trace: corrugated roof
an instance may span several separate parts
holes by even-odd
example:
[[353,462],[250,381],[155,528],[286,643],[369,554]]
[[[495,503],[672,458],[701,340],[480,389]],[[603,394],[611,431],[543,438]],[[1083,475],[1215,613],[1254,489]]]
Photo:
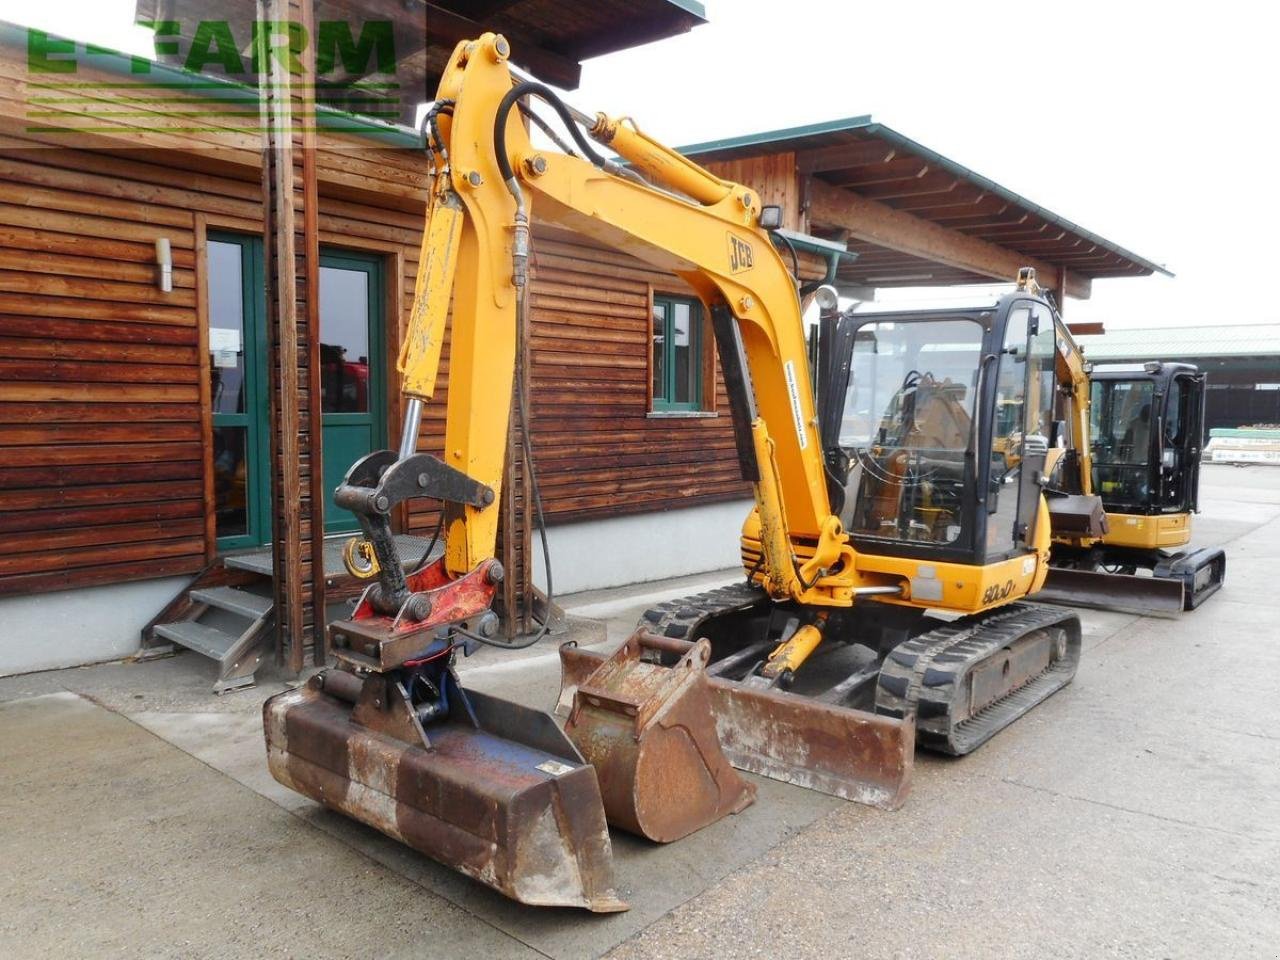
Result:
[[1090,360],[1175,360],[1202,357],[1275,357],[1280,376],[1280,323],[1215,325],[1208,327],[1153,327],[1116,329],[1101,335],[1080,336],[1076,338]]
[[[679,149],[703,163],[791,151],[803,173],[968,236],[993,243],[1090,278],[1171,274],[1165,267],[1096,234],[865,115],[690,145]],[[848,246],[860,256],[840,270],[844,281],[875,286],[928,285],[989,282],[989,278],[853,239]],[[820,233],[821,224],[810,224],[811,232]]]

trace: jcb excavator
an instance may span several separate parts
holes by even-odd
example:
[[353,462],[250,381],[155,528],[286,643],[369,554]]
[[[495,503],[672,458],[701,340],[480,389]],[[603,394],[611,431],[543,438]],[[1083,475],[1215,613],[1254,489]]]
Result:
[[[1081,623],[1070,611],[1026,602],[1048,574],[1051,522],[1040,482],[1062,453],[1049,442],[1056,347],[1051,308],[1029,290],[996,308],[932,318],[839,316],[834,289],[819,290],[824,342],[815,403],[796,281],[770,241],[781,215],[747,187],[720,179],[621,120],[575,112],[550,89],[513,71],[505,38],[489,33],[454,48],[427,119],[427,150],[432,178],[414,305],[399,364],[408,408],[399,450],[374,453],[352,466],[334,499],[359,518],[362,536],[347,546],[348,568],[372,580],[351,617],[330,626],[337,666],[263,706],[269,765],[277,779],[524,903],[618,910],[606,821],[659,841],[673,840],[751,803],[755,791],[734,766],[892,809],[908,790],[916,743],[964,754],[1072,679],[1080,653]],[[515,376],[516,344],[527,305],[530,216],[539,217],[623,250],[686,281],[708,310],[731,403],[739,463],[756,499],[743,539],[749,583],[658,610],[611,658],[562,646],[564,734],[547,715],[462,688],[452,667],[459,648],[485,638],[501,568],[494,553],[509,410],[528,420],[524,378]],[[398,504],[417,496],[444,502],[445,554],[407,573],[395,555],[390,517]],[[416,453],[421,404],[432,397],[450,307],[451,352],[444,459]],[[565,143],[531,106],[536,98],[551,107],[574,142],[562,152],[534,148],[521,116]],[[592,138],[627,160],[624,167],[597,153]]]
[[1192,514],[1198,510],[1199,469],[1203,443],[1204,374],[1189,364],[1152,362],[1146,364],[1097,366],[1090,369],[1090,475],[1084,479],[1100,497],[1108,521],[1102,535],[1091,535],[1069,524],[1055,529],[1051,572],[1040,599],[1147,614],[1175,615],[1198,606],[1223,585],[1226,557],[1219,548],[1177,550],[1190,542]]

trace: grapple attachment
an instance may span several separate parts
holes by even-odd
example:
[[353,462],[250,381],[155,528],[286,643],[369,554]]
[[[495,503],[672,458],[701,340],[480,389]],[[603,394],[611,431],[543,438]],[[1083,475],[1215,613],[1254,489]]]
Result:
[[[658,842],[672,842],[749,805],[755,799],[755,787],[742,780],[722,753],[712,712],[705,669],[711,653],[708,641],[688,645],[638,632],[581,680],[572,696],[565,732],[596,771],[609,823]],[[681,657],[672,667],[641,659],[643,649],[667,650]]]
[[[720,751],[733,767],[884,809],[898,809],[908,793],[914,759],[915,721],[878,715],[774,689],[762,689],[702,674]],[[610,662],[601,654],[566,645],[561,648],[562,684],[560,707],[594,697],[597,673]],[[626,825],[615,816],[609,799],[619,782],[626,784],[626,765],[633,757],[617,734],[610,742],[617,753],[605,769],[595,760],[611,822]],[[679,649],[686,652],[704,647],[705,639],[696,644],[656,636],[641,629],[624,646],[627,658],[638,658],[640,649]],[[679,803],[664,781],[657,796]],[[580,737],[569,731],[585,754],[591,756]]]
[[451,711],[448,721],[431,723],[426,736],[402,685],[391,676],[375,673],[363,681],[348,671],[330,670],[315,677],[307,686],[272,697],[263,706],[269,769],[280,783],[328,807],[367,824],[519,902],[533,905],[582,907],[600,913],[628,909],[614,891],[610,840],[595,774],[547,714],[459,687],[451,669],[444,676]]

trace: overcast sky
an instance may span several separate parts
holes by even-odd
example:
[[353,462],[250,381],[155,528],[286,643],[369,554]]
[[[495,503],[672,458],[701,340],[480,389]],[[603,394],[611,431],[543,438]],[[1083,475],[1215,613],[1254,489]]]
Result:
[[[1167,265],[1178,276],[1097,281],[1092,301],[1069,301],[1067,317],[1123,326],[1236,322],[1280,322],[1280,309],[1268,292],[1255,289],[1274,277],[1280,219],[1280,90],[1280,6],[1223,0],[1210,4],[1078,0],[1070,3],[999,2],[856,3],[815,0],[706,0],[708,23],[688,34],[585,63],[581,88],[569,98],[584,109],[632,115],[645,130],[674,145],[869,113],[877,120],[1142,256]],[[148,52],[148,34],[130,26],[135,0],[41,0],[0,0],[0,17],[136,52]]]

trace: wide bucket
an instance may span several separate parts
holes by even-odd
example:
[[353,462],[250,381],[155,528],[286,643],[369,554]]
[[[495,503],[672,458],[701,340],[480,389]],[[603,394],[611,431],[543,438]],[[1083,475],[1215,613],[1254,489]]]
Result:
[[1042,588],[1029,598],[1033,601],[1122,612],[1146,616],[1175,617],[1184,611],[1185,603],[1184,579],[1111,573],[1052,567]]
[[[829,704],[786,692],[749,688],[719,677],[702,675],[721,751],[733,767],[883,809],[898,809],[909,791],[914,759],[915,733],[914,718],[899,719]],[[561,647],[562,687],[558,712],[564,712],[606,660],[602,654],[567,645]],[[602,775],[602,787],[607,797],[610,789]]]
[[[706,640],[693,645],[637,632],[578,684],[570,702],[565,731],[587,761],[595,767],[609,823],[657,842],[675,841],[749,805],[755,799],[755,786],[744,781],[721,752],[705,671],[711,648]],[[643,649],[664,649],[674,645],[680,658],[672,667],[641,659]]]
[[598,913],[628,909],[615,893],[610,840],[595,774],[547,714],[473,691],[466,691],[475,725],[468,718],[429,725],[429,744],[411,743],[355,723],[352,706],[362,695],[359,681],[352,674],[329,670],[304,687],[271,697],[264,705],[264,725],[270,771],[280,783],[326,806],[360,821],[523,904],[585,908]]

